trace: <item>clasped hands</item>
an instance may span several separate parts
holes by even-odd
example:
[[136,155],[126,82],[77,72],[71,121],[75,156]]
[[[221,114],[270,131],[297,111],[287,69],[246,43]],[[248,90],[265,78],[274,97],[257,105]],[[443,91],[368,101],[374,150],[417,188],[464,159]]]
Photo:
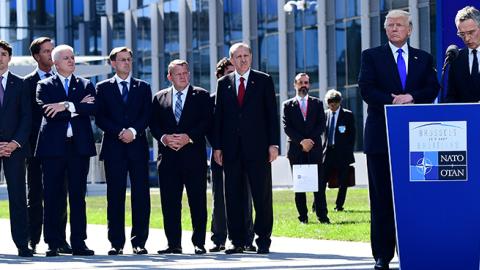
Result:
[[190,138],[187,134],[183,133],[181,134],[171,134],[165,135],[162,139],[163,144],[175,151],[179,150],[183,147],[190,142]]
[[120,140],[125,143],[130,143],[134,140],[134,136],[133,132],[129,129],[123,129],[119,134],[118,136],[119,140]]
[[[270,145],[268,150],[269,152],[269,162],[273,162],[278,156],[279,154],[278,147],[274,145]],[[223,166],[223,154],[222,150],[214,150],[214,154],[213,152],[215,162],[221,166]]]
[[[65,104],[66,100],[65,102],[52,103],[43,105],[43,107],[41,108],[45,109],[45,111],[48,117],[53,117],[58,113],[66,110]],[[94,104],[95,98],[89,94],[82,99],[80,103]]]
[[393,98],[392,104],[413,104],[414,102],[414,101],[413,97],[409,94],[402,94],[398,95],[392,94],[391,95],[394,99]]
[[309,153],[311,149],[312,149],[314,145],[314,141],[310,139],[303,139],[300,143],[300,144],[302,147],[302,151]]
[[18,148],[18,146],[15,142],[11,141],[13,142],[0,142],[0,157],[10,157],[13,152]]

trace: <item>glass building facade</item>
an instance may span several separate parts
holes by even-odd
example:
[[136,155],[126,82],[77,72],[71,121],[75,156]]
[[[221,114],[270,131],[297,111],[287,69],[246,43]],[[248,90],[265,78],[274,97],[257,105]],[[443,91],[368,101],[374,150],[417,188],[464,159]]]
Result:
[[[134,52],[134,75],[151,83],[154,92],[170,85],[166,77],[167,64],[175,58],[185,59],[190,63],[192,83],[214,92],[216,79],[213,77],[217,60],[227,55],[231,44],[242,41],[249,43],[253,50],[253,68],[269,73],[273,77],[279,105],[279,121],[281,103],[294,95],[293,80],[296,73],[305,72],[310,75],[312,88],[310,94],[322,98],[328,89],[337,88],[344,96],[343,106],[354,112],[358,131],[356,150],[361,151],[363,147],[362,142],[365,106],[360,96],[357,81],[360,64],[360,55],[362,50],[385,43],[386,37],[383,28],[383,21],[388,10],[395,8],[413,11],[414,32],[410,40],[411,45],[428,51],[435,55],[435,0],[329,0],[305,1],[305,6],[292,6],[292,12],[283,11],[287,0],[86,0],[79,1],[66,0],[0,0],[0,38],[9,41],[14,46],[14,55],[29,55],[28,47],[32,39],[41,36],[52,36],[57,44],[64,43],[72,45],[78,55],[107,55],[114,46],[130,46]],[[282,147],[286,137],[282,133]],[[105,78],[97,77],[94,81]]]

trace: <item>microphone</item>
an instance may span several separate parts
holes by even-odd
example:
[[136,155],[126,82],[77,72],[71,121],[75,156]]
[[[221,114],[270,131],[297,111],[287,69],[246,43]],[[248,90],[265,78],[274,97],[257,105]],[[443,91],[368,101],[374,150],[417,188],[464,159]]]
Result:
[[459,53],[458,47],[454,44],[450,45],[449,45],[446,51],[445,56],[445,61],[446,63],[450,63],[458,57]]

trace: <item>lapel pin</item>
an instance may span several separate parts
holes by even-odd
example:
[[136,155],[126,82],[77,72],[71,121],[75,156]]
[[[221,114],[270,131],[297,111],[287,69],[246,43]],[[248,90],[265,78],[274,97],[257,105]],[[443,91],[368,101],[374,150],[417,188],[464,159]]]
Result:
[[231,85],[228,85],[228,88],[231,88]]
[[419,58],[416,56],[414,56],[414,59],[417,60]]

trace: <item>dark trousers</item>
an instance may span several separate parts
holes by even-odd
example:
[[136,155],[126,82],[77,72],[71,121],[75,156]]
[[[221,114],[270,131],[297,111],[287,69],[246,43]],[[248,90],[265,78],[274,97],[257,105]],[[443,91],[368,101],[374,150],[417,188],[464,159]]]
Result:
[[326,176],[329,175],[332,170],[336,170],[338,173],[338,179],[339,189],[337,194],[336,203],[336,208],[343,208],[345,201],[347,192],[348,184],[348,172],[349,164],[346,164],[342,159],[341,154],[337,153],[335,148],[328,147],[325,158],[324,168],[325,176],[324,178],[327,179]]
[[235,246],[245,246],[247,243],[247,223],[245,217],[245,206],[248,199],[246,190],[249,184],[255,210],[254,232],[258,235],[256,243],[259,248],[269,248],[271,243],[271,237],[273,222],[272,190],[271,167],[269,161],[253,161],[240,158],[233,160],[224,160],[225,182],[225,194],[227,213],[227,225],[230,239]]
[[[216,245],[225,245],[227,234],[226,211],[224,191],[224,176],[223,167],[219,165],[211,158],[211,172],[212,182],[213,204],[211,227],[211,233],[212,231],[211,240]],[[246,245],[252,245],[255,235],[253,227],[252,212],[252,200],[249,188],[247,188],[246,191],[248,197],[246,201],[245,212],[245,218],[247,225]]]
[[125,202],[127,182],[127,173],[130,177],[131,189],[132,229],[130,238],[133,247],[144,247],[149,233],[150,203],[149,181],[148,170],[148,160],[144,159],[137,159],[135,160],[122,156],[108,158],[104,160],[107,188],[107,210],[108,232],[108,238],[112,246],[118,248],[123,248],[126,240],[125,233]]
[[[314,192],[314,198],[313,207],[315,211],[317,218],[327,218],[328,214],[327,204],[326,199],[326,182],[322,172],[322,165],[318,164],[317,170],[318,174],[318,188],[319,188],[318,192]],[[306,192],[295,192],[295,202],[297,210],[299,215],[298,219],[302,221],[308,220],[308,211],[306,197]],[[295,163],[291,161],[292,167]]]
[[17,150],[9,157],[2,157],[0,168],[3,166],[7,187],[9,202],[10,220],[11,232],[13,240],[17,248],[26,248],[28,245],[29,236],[28,229],[28,220],[26,196],[25,177],[25,158],[23,154],[19,152],[21,150]]
[[64,228],[62,223],[66,200],[67,195],[63,186],[67,186],[70,211],[70,223],[71,233],[70,240],[73,249],[80,248],[85,244],[84,241],[87,237],[86,232],[86,205],[85,201],[87,177],[89,168],[89,157],[78,155],[74,147],[73,143],[69,142],[67,145],[66,155],[59,157],[46,157],[42,158],[42,167],[44,175],[44,233],[45,241],[50,247],[57,248],[63,245],[64,241],[61,236],[64,235]]
[[[35,157],[31,157],[27,159],[27,179],[28,189],[27,200],[27,204],[29,223],[29,229],[30,241],[33,245],[37,245],[40,241],[42,231],[43,221],[43,213],[44,209],[43,204],[43,182],[42,177],[41,162],[39,158]],[[65,244],[66,242],[65,230],[67,221],[67,215],[66,202],[62,217],[63,228],[64,227],[63,233],[63,237]],[[65,185],[65,193],[67,188]]]
[[371,213],[371,240],[372,252],[375,259],[381,258],[389,261],[393,258],[395,250],[395,228],[392,196],[389,161],[388,154],[367,154],[367,163],[369,183],[369,189]]
[[177,162],[163,158],[158,168],[159,174],[159,178],[160,192],[165,233],[168,241],[168,246],[174,248],[181,247],[181,239],[182,233],[181,220],[182,198],[184,186],[185,187],[189,204],[193,230],[192,239],[193,246],[201,246],[205,245],[207,216],[206,195],[206,163],[203,165],[190,166],[189,162],[195,161],[183,162]]

